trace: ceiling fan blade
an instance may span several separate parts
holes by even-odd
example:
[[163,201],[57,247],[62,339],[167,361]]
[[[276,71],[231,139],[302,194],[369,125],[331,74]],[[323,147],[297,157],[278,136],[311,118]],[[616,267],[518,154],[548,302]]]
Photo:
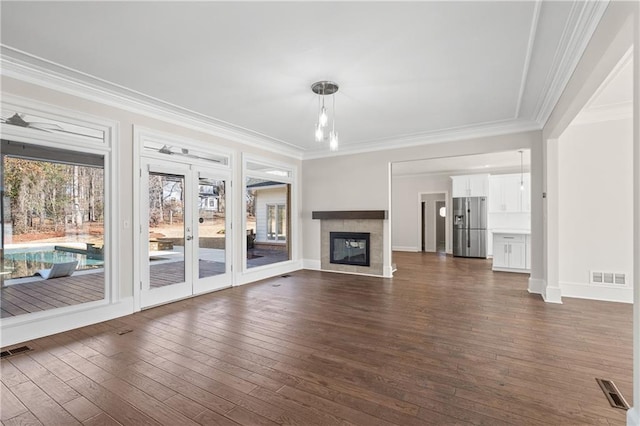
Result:
[[29,122],[31,123],[27,123],[27,127],[36,128],[43,130],[57,130],[61,131],[65,129],[58,125],[53,123],[39,122]]

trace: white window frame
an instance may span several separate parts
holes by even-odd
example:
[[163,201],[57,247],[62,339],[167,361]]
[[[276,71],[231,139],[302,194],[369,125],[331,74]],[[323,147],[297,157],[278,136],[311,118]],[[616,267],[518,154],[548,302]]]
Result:
[[[141,165],[143,158],[165,161],[169,160],[188,164],[199,165],[218,172],[224,177],[230,189],[233,188],[233,169],[234,159],[233,150],[213,144],[207,143],[206,150],[227,158],[226,164],[217,164],[210,161],[191,158],[182,159],[178,156],[170,156],[166,154],[150,152],[144,150],[145,141],[166,144],[172,146],[203,151],[205,144],[201,141],[184,137],[179,135],[164,132],[138,125],[133,126],[133,166],[134,180],[133,203],[133,228],[139,232],[134,232],[133,239],[134,248],[133,253],[133,294],[134,312],[142,311],[141,300],[143,265],[140,249],[142,224],[140,219],[141,199],[141,187],[140,178],[142,171]],[[234,209],[233,202],[234,198],[233,193],[231,197],[232,203],[226,207],[226,212],[228,223],[232,223]],[[232,266],[236,260],[232,250],[235,245],[234,237],[229,239]],[[231,285],[235,285],[235,273],[231,273]]]
[[44,336],[123,315],[131,312],[131,306],[128,300],[121,298],[119,285],[117,247],[119,240],[119,203],[115,195],[118,182],[117,162],[119,126],[118,122],[97,117],[78,111],[67,109],[21,97],[3,94],[2,109],[15,110],[49,119],[104,131],[104,140],[99,140],[78,136],[45,132],[37,129],[26,128],[7,124],[0,124],[3,139],[39,146],[73,151],[104,156],[104,196],[107,207],[104,211],[104,236],[105,252],[104,283],[105,297],[101,300],[20,315],[1,319],[0,326],[2,333],[1,345],[3,346]]
[[[300,243],[299,210],[298,196],[299,192],[298,175],[298,167],[294,164],[277,161],[244,153],[242,159],[241,192],[239,196],[241,203],[236,221],[242,225],[239,231],[242,243],[239,258],[242,269],[241,273],[237,280],[238,284],[248,283],[282,273],[298,270],[302,267],[299,255]],[[247,178],[255,178],[274,181],[290,185],[290,203],[289,210],[290,228],[287,233],[287,239],[290,246],[290,260],[252,268],[247,268],[247,260],[246,256],[247,250],[246,231],[247,227],[245,194],[247,189],[246,183]],[[248,162],[288,171],[290,176],[282,176],[248,169],[247,164]]]

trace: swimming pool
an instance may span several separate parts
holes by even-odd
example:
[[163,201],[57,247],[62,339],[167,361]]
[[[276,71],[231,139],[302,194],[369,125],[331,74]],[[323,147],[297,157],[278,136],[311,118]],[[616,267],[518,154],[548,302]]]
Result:
[[59,263],[73,261],[78,261],[77,270],[83,270],[99,268],[104,266],[104,261],[97,259],[89,259],[85,254],[68,252],[54,249],[51,247],[41,247],[37,248],[17,248],[7,249],[4,254],[4,271],[10,270],[11,274],[4,279],[12,279],[33,276],[37,270],[50,268],[55,263]]

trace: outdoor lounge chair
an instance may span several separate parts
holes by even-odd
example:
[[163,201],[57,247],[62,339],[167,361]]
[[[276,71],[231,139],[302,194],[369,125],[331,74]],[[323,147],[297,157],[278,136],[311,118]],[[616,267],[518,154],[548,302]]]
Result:
[[49,279],[68,276],[71,276],[77,267],[78,261],[73,261],[71,262],[59,263],[53,264],[51,269],[38,270],[34,275],[39,275],[45,279]]

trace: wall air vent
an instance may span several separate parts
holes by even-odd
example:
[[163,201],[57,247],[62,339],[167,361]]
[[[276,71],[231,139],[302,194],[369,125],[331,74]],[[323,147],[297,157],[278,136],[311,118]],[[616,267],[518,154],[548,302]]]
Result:
[[626,286],[627,284],[626,274],[621,272],[590,271],[590,283],[595,284],[615,285],[619,285]]

